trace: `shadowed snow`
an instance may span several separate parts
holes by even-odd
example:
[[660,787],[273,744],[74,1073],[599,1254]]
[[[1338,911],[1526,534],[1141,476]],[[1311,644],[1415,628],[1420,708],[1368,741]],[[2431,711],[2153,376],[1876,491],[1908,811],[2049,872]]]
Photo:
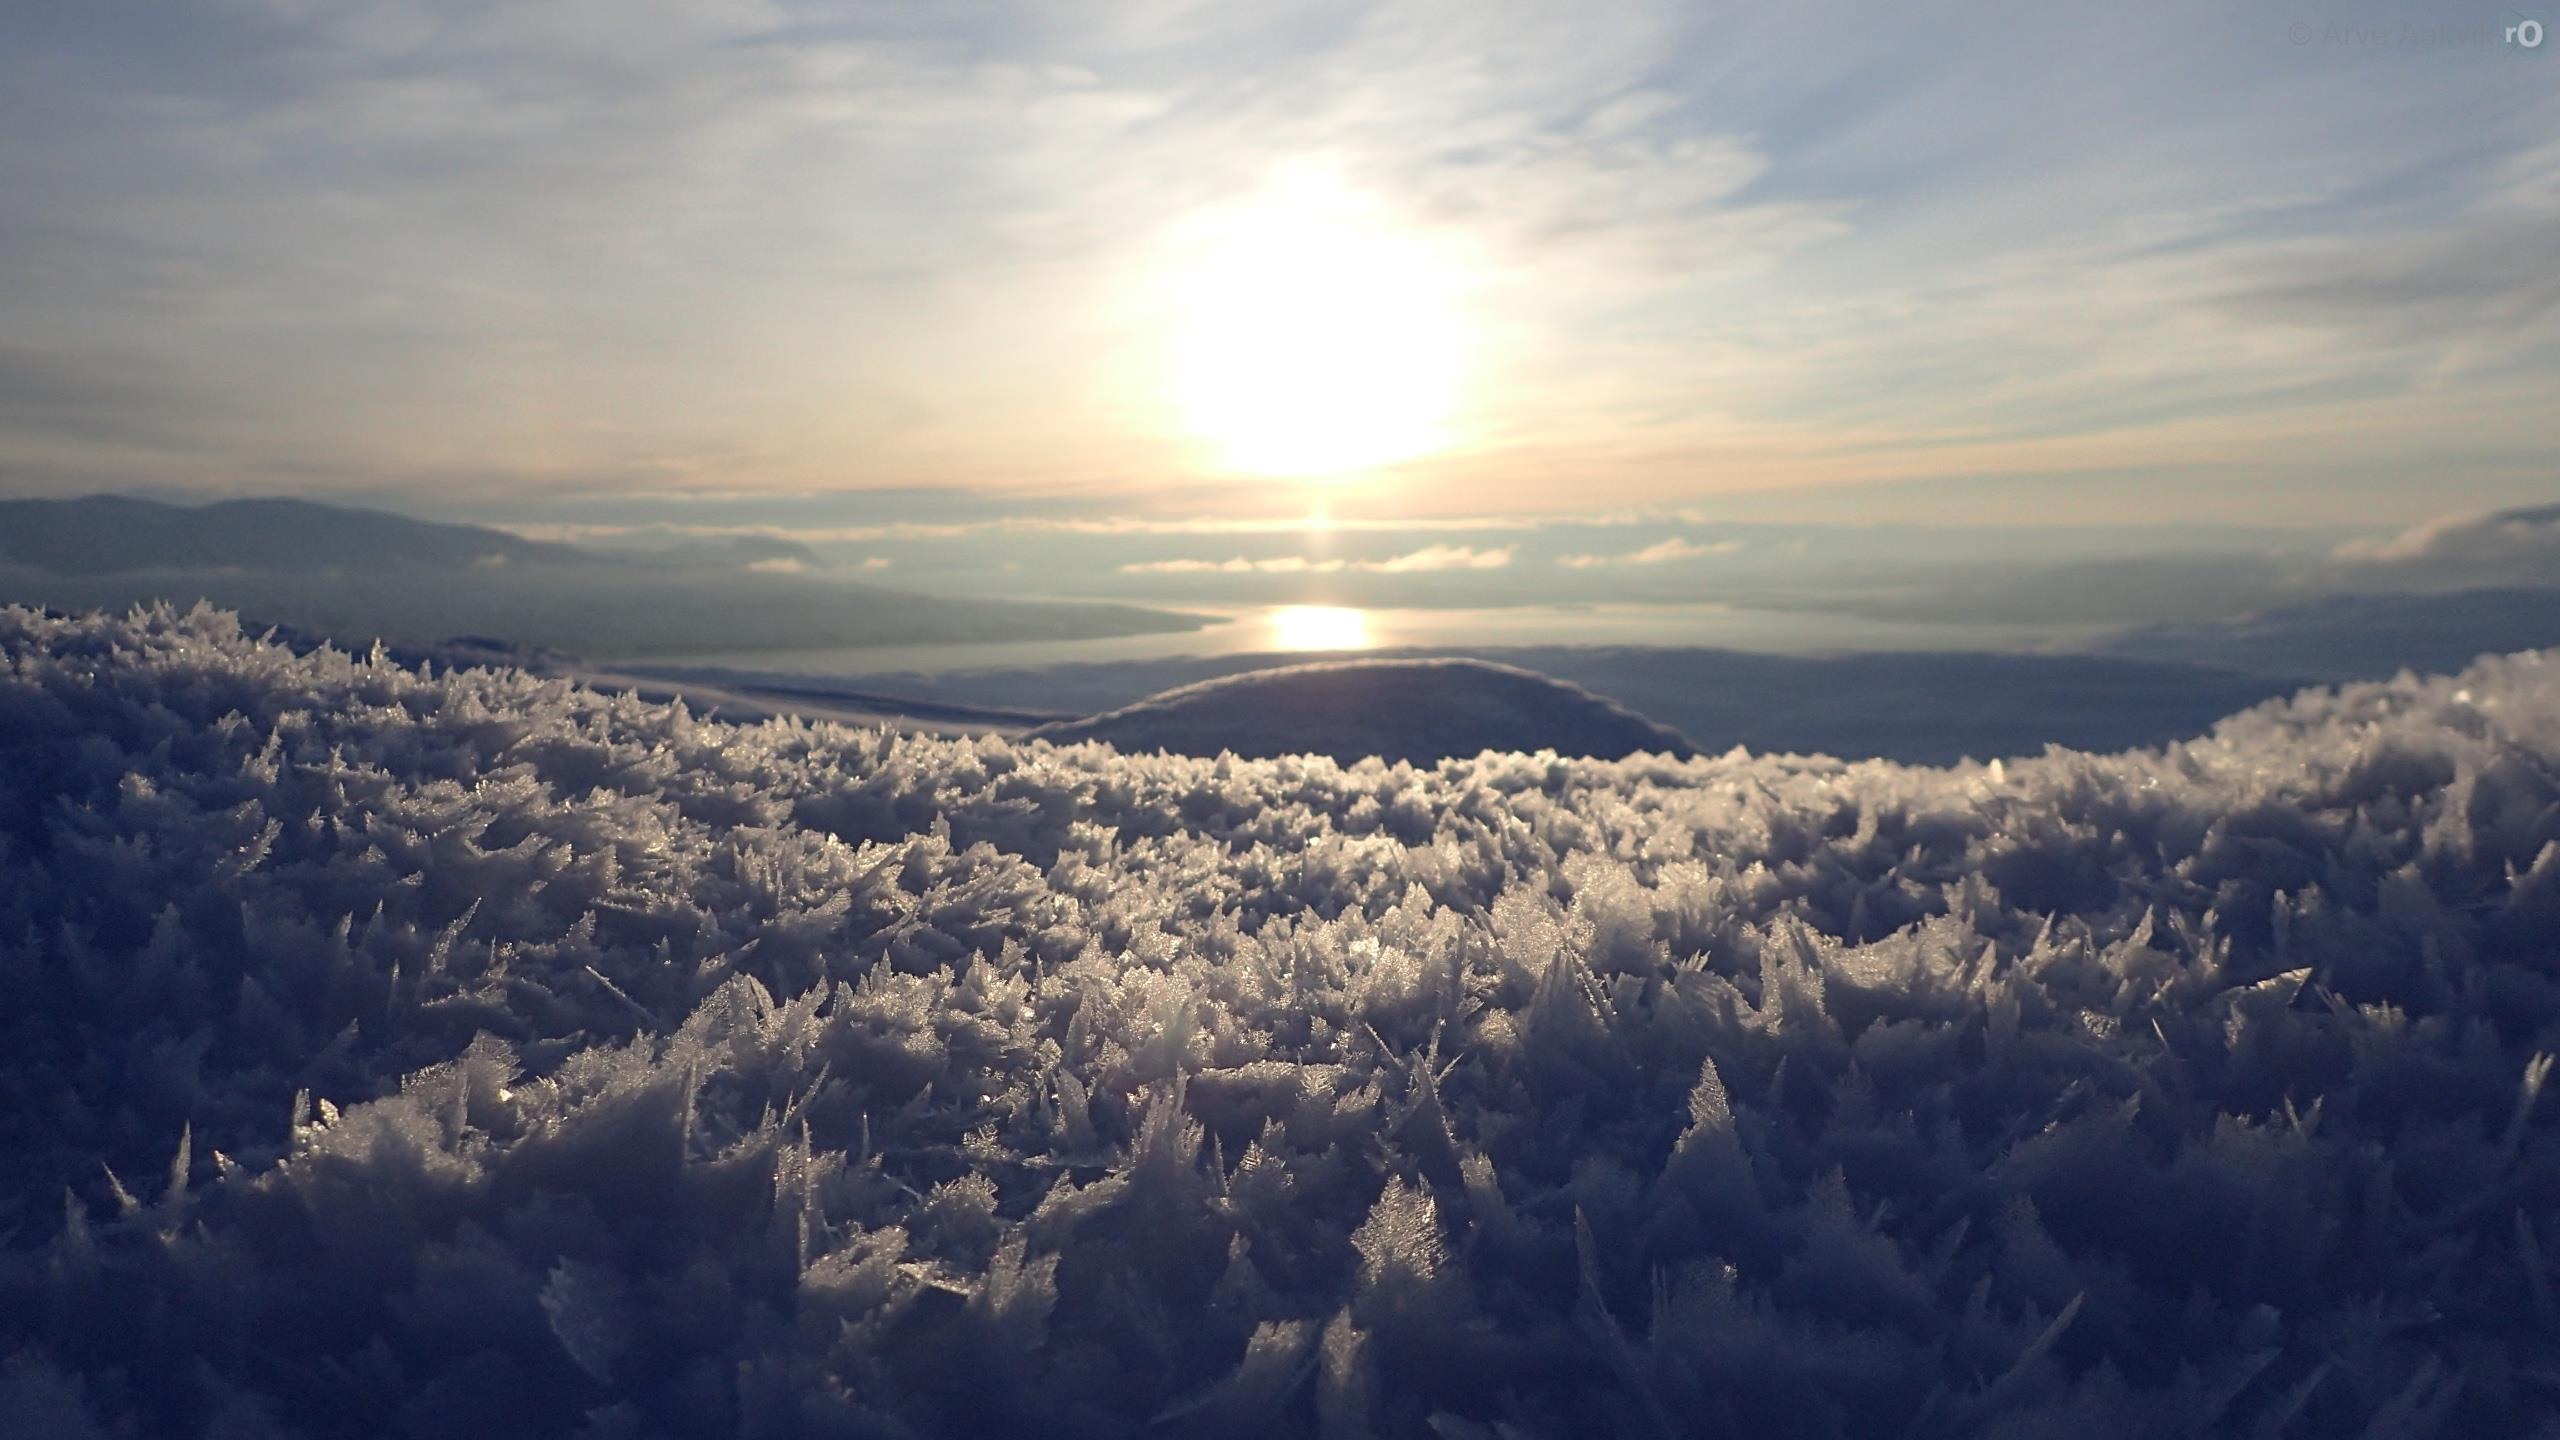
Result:
[[2541,1090],[2560,1037],[2560,668],[2538,653],[2268,703],[2168,749],[1932,769],[1803,757],[1604,761],[1489,753],[1432,767],[1162,756],[786,722],[739,727],[497,666],[443,672],[253,641],[216,612],[68,618],[0,614],[0,1435],[529,1436],[2457,1436],[2551,1434],[2560,1118]]

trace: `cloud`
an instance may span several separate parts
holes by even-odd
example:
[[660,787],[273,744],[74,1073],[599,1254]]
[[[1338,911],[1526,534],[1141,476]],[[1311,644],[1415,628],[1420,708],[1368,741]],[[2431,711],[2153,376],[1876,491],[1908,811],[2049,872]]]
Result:
[[1746,542],[1737,538],[1702,545],[1675,536],[1631,552],[1613,555],[1591,554],[1570,554],[1558,557],[1556,564],[1568,569],[1584,569],[1611,566],[1649,566],[1690,559],[1733,554],[1745,548]]
[[1346,562],[1339,559],[1314,560],[1304,556],[1293,555],[1255,559],[1238,556],[1224,561],[1184,558],[1128,563],[1116,567],[1123,574],[1255,574],[1335,573],[1346,568]]
[[803,573],[808,569],[806,562],[796,557],[771,557],[751,562],[746,568],[752,572],[795,575]]
[[[1161,402],[1166,237],[1297,163],[1322,163],[1465,264],[1486,335],[1458,452],[1397,477],[1418,514],[1657,504],[1714,490],[2184,464],[2199,506],[2279,491],[2332,517],[2349,502],[2304,466],[2303,436],[2258,433],[2315,398],[2355,402],[2380,441],[2330,439],[2364,454],[2548,452],[2539,425],[2560,291],[2540,260],[2560,195],[2553,99],[2495,48],[2358,52],[2299,45],[2231,7],[2174,3],[2145,44],[2093,44],[2087,17],[2061,10],[1982,22],[1606,0],[1599,15],[1407,0],[1281,16],[1247,5],[828,11],[775,0],[453,7],[422,0],[166,7],[145,46],[114,6],[15,7],[0,24],[0,279],[15,358],[0,355],[0,459],[212,488],[249,476],[389,491],[399,472],[487,476],[543,455],[540,488],[595,495],[655,488],[818,490],[851,471],[922,490],[1004,473],[1028,496],[1077,492],[1110,475],[1189,475],[1179,441],[1123,417]],[[2415,394],[2448,373],[2504,368],[2506,390],[2456,411]],[[2493,455],[2438,469],[2464,505],[2501,502]],[[183,404],[129,402],[119,387],[165,376]],[[91,350],[115,363],[100,374],[27,372]],[[2374,85],[2388,84],[2403,124],[2366,125]]]
[[1355,562],[1353,568],[1391,574],[1421,573],[1454,570],[1487,570],[1503,568],[1511,565],[1517,546],[1507,546],[1481,549],[1471,546],[1436,543],[1412,552],[1385,560]]
[[1127,563],[1116,568],[1123,574],[1327,574],[1347,571],[1396,575],[1456,571],[1483,571],[1507,567],[1513,562],[1517,546],[1487,547],[1435,543],[1407,553],[1380,559],[1352,560],[1291,555],[1253,559],[1239,556],[1223,561],[1183,558]]
[[2560,583],[2560,504],[2441,518],[2380,539],[2348,541],[2333,552],[2334,571],[2325,579],[2339,588],[2461,589],[2508,585],[2548,588]]
[[[808,543],[945,540],[987,536],[1159,537],[1301,535],[1317,532],[1384,533],[1520,532],[1559,527],[1606,529],[1658,523],[1661,514],[1631,510],[1588,515],[1544,516],[1520,514],[1333,516],[1163,516],[1099,514],[1088,516],[995,514],[983,519],[925,521],[894,519],[874,523],[790,522],[672,524],[487,517],[479,507],[404,505],[410,513],[425,511],[486,524],[526,538],[571,543],[607,541],[637,533],[651,532],[705,538],[750,535]],[[843,504],[858,512],[864,505],[858,495]],[[608,497],[592,503],[610,511],[616,502]]]
[[190,392],[148,355],[106,355],[75,348],[32,347],[0,342],[0,435],[79,442],[102,447],[156,449],[182,444],[185,436],[211,420]]
[[2555,336],[2554,316],[2560,313],[2560,268],[2550,263],[2551,237],[2560,227],[2560,140],[2510,158],[2491,172],[2495,184],[2460,210],[2381,233],[2322,237],[2272,248],[2228,299],[2245,315],[2355,340],[2364,350],[2426,348],[2457,369]]

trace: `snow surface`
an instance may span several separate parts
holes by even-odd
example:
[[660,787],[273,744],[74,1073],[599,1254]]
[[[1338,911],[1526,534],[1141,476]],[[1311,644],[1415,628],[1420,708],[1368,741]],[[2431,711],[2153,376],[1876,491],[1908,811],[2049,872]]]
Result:
[[1579,687],[1516,667],[1477,659],[1350,659],[1276,667],[1186,685],[1101,715],[1036,727],[1024,738],[1059,743],[1102,742],[1124,752],[1262,758],[1313,753],[1350,763],[1370,757],[1424,764],[1499,750],[1616,759],[1642,753],[1687,757],[1692,748],[1677,732]]
[[1793,758],[1591,761],[1495,754],[1430,768],[1177,758],[779,722],[743,729],[497,667],[442,674],[253,642],[214,612],[67,619],[0,609],[0,1351],[0,1434],[303,1435],[2356,1436],[2555,1435],[2560,1123],[2536,1096],[2560,1039],[2560,666],[2537,654],[2267,704],[2169,750],[1938,769]]

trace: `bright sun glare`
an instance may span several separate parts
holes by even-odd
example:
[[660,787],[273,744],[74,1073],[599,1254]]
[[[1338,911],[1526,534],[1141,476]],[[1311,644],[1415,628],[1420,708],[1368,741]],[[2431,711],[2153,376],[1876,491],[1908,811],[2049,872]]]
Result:
[[1172,390],[1185,424],[1223,470],[1255,475],[1320,478],[1382,466],[1445,448],[1460,392],[1465,349],[1457,267],[1442,248],[1369,201],[1328,180],[1302,176],[1242,205],[1204,217],[1190,228],[1178,274],[1179,328],[1172,356]]
[[1276,608],[1270,615],[1273,647],[1288,651],[1361,650],[1371,644],[1368,616],[1358,608],[1311,605],[1295,605]]

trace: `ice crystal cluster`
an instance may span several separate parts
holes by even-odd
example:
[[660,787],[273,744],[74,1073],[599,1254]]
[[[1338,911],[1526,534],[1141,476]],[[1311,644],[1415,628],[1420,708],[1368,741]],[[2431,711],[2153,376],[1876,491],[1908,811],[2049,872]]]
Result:
[[263,643],[215,612],[68,617],[0,610],[0,1432],[52,1436],[1896,1436],[2463,1436],[2560,1435],[2560,1101],[2537,1096],[2560,1040],[2560,666],[2533,654],[2265,705],[2169,750],[1936,769],[1770,756],[1603,762],[1496,753],[1434,767],[1175,758],[777,722],[741,728],[500,668],[441,673]]

